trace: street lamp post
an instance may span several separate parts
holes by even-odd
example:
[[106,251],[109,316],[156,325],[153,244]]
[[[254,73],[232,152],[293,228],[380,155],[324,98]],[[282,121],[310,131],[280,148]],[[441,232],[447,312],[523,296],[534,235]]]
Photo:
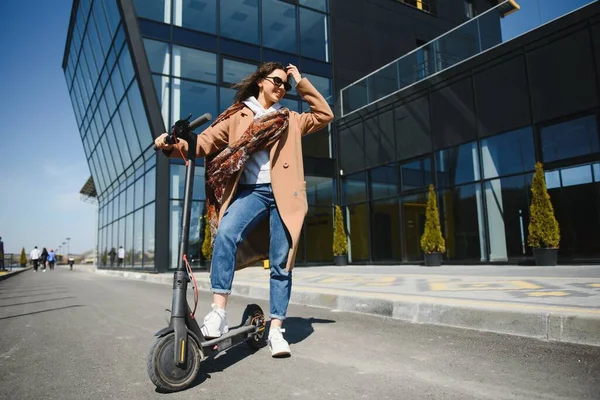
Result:
[[70,253],[70,242],[71,238],[69,236],[67,239],[66,237],[67,245],[67,257],[69,257]]

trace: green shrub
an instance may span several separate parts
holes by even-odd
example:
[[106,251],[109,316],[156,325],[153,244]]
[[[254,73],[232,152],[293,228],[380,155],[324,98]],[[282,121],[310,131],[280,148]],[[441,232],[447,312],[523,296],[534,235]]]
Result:
[[439,215],[434,187],[431,183],[429,186],[429,192],[426,215],[425,229],[420,242],[422,250],[426,253],[432,253],[436,252],[445,253],[445,241],[442,235],[439,220]]
[[20,257],[20,265],[23,266],[27,265],[27,258],[24,247],[22,249]]
[[547,191],[544,172],[542,164],[538,162],[536,165],[536,171],[533,177],[531,190],[532,192],[532,202],[530,208],[530,219],[528,229],[529,234],[528,239],[529,246],[535,248],[558,248],[560,240],[560,232],[558,223],[554,216],[554,212],[550,197]]
[[347,245],[347,241],[344,226],[343,218],[341,209],[339,205],[335,205],[334,227],[334,231],[333,252],[334,256],[346,255],[348,251]]

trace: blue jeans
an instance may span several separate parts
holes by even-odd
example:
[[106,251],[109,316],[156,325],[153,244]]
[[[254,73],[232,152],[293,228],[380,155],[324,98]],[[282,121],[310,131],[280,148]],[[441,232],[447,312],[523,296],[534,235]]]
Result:
[[271,184],[261,184],[259,185],[239,185],[237,194],[227,209],[220,223],[215,237],[211,269],[211,289],[213,293],[227,294],[231,293],[236,261],[237,246],[244,240],[245,236],[265,218],[270,217],[270,248],[269,252],[270,268],[270,317],[278,319],[285,319],[290,298],[292,283],[292,273],[285,270],[291,241],[290,237],[280,216],[274,198]]

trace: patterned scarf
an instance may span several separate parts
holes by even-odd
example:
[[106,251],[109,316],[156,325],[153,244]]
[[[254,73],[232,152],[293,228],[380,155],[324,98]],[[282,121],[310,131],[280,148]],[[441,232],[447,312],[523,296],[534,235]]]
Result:
[[[238,140],[221,151],[217,154],[205,159],[206,181],[206,199],[207,217],[213,241],[218,227],[218,220],[225,190],[227,184],[236,173],[244,168],[245,164],[252,154],[258,151],[269,149],[278,141],[282,133],[287,129],[289,120],[289,109],[282,107],[275,112],[270,113],[254,120]],[[214,122],[211,127],[228,118],[246,106],[242,103],[235,103],[222,113]]]

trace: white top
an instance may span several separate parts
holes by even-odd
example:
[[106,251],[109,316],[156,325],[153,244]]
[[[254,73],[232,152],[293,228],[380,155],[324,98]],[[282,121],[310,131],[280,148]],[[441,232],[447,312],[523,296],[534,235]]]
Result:
[[[263,150],[252,154],[246,163],[239,183],[244,184],[262,184],[271,182],[270,175],[270,155],[269,150]],[[272,105],[269,109],[265,109],[253,95],[244,101],[245,106],[246,105],[253,111],[255,120],[263,116],[276,111],[283,106],[278,103]]]
[[39,249],[34,248],[31,252],[30,254],[30,258],[33,260],[36,260],[40,258],[40,253]]
[[124,258],[125,256],[125,252],[124,247],[123,249],[122,247],[118,249],[118,258]]

